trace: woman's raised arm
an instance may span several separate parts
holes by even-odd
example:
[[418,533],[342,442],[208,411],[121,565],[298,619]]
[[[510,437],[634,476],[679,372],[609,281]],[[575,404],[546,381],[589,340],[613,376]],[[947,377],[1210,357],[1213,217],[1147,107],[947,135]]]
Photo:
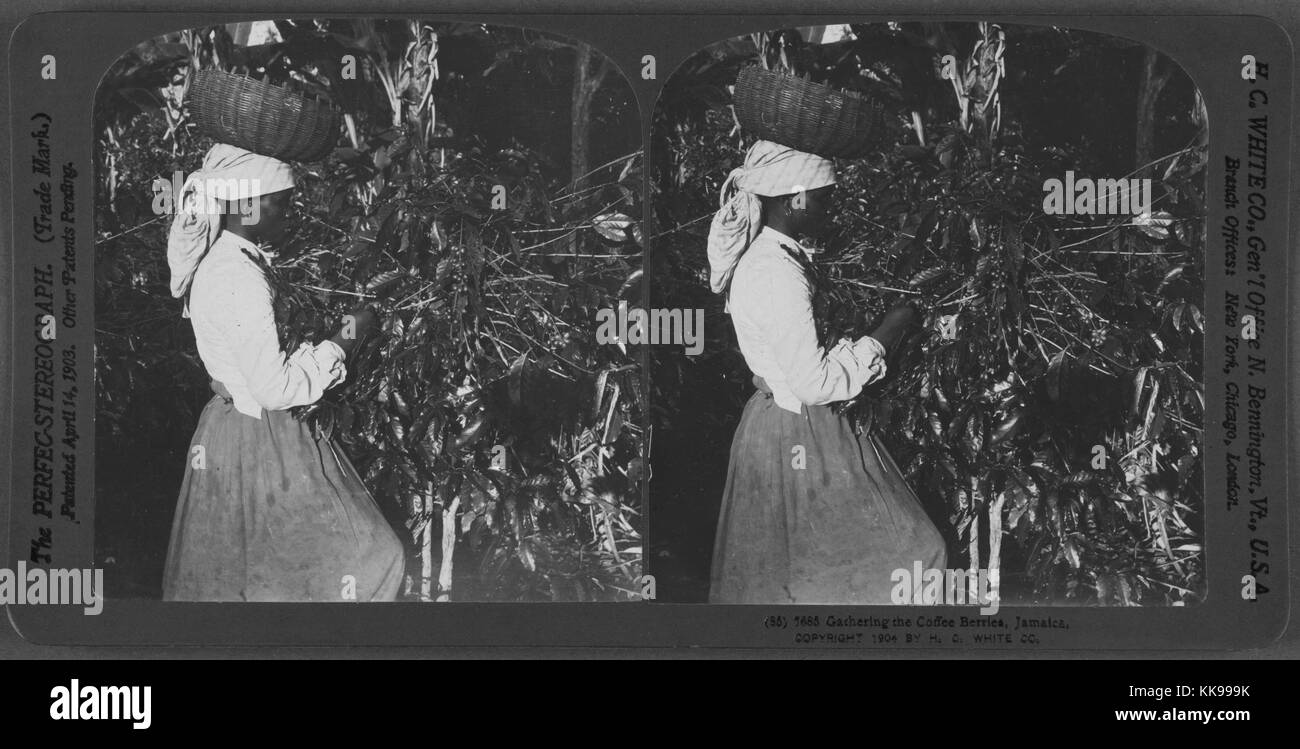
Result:
[[827,350],[819,344],[812,305],[812,287],[802,270],[792,264],[781,263],[764,276],[761,301],[753,306],[755,317],[767,333],[770,352],[796,398],[805,405],[822,405],[855,397],[866,385],[885,376],[884,346],[870,337],[840,343]]
[[236,365],[243,377],[248,391],[261,407],[269,411],[282,410],[315,402],[332,386],[347,376],[343,361],[347,353],[330,340],[314,346],[305,343],[297,351],[286,353],[281,349],[273,311],[271,292],[259,269],[249,265],[224,278],[213,280],[218,285],[214,292],[220,300],[219,309],[224,310],[218,323],[223,330]]

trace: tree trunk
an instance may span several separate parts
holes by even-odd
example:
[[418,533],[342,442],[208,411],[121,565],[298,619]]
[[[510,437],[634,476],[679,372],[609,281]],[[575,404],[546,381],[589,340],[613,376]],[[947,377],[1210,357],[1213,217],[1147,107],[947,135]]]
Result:
[[591,63],[597,55],[589,44],[579,42],[575,46],[576,55],[571,104],[571,138],[570,165],[571,183],[575,193],[589,169],[589,153],[591,108],[594,97],[608,71],[608,60],[602,60],[598,70],[593,73]]
[[441,602],[450,601],[453,583],[453,567],[456,538],[457,518],[457,513],[461,498],[457,497],[442,511],[441,565],[438,580],[438,588],[439,592],[436,601]]
[[420,512],[428,516],[420,535],[421,547],[420,555],[421,565],[419,600],[424,601],[432,601],[433,563],[433,536],[432,509],[435,495],[434,486],[431,481],[426,492],[421,499]]
[[1154,137],[1156,106],[1160,95],[1170,76],[1169,66],[1159,66],[1159,54],[1151,47],[1145,47],[1139,82],[1136,117],[1135,156],[1135,167],[1140,170],[1134,175],[1139,178],[1146,177],[1149,170],[1146,166],[1152,160],[1155,146]]
[[1003,533],[1003,519],[1002,515],[1005,499],[1005,493],[999,493],[997,497],[989,506],[989,552],[987,568],[991,600],[1000,600],[1000,555]]

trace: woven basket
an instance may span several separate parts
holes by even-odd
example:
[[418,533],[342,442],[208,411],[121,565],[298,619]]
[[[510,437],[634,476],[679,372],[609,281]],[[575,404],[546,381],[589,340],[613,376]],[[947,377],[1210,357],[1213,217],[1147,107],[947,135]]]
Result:
[[214,70],[198,72],[191,86],[188,99],[194,119],[202,133],[222,142],[237,146],[259,154],[292,161],[315,161],[327,155],[335,144],[341,119],[340,112],[328,103],[283,87],[237,74]]
[[856,93],[843,91],[791,75],[751,65],[741,70],[735,86],[734,105],[737,119],[742,128],[760,138],[829,158],[839,157],[852,158],[864,155],[872,146],[882,127],[883,105],[876,100]]

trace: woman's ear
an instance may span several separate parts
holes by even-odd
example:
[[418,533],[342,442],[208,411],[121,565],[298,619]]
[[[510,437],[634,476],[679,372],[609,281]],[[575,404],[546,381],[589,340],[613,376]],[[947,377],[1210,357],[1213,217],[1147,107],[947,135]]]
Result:
[[794,212],[798,212],[806,210],[808,206],[808,191],[804,190],[800,190],[785,197],[784,199],[787,205],[787,210]]

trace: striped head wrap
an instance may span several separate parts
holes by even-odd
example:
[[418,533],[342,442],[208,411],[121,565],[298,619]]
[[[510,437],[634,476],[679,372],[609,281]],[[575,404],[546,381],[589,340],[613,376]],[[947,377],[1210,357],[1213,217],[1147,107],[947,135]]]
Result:
[[779,196],[818,189],[835,183],[834,163],[829,159],[760,139],[749,148],[743,165],[733,170],[723,184],[720,195],[720,206],[711,223],[708,239],[708,256],[710,267],[710,286],[715,293],[723,293],[728,287],[736,266],[743,254],[762,228],[760,196]]
[[218,143],[206,153],[201,169],[187,179],[175,201],[175,213],[168,235],[167,258],[171,273],[170,290],[175,298],[186,297],[198,266],[222,230],[221,216],[225,209],[223,201],[246,200],[294,187],[291,165],[283,161],[251,152],[233,145]]

